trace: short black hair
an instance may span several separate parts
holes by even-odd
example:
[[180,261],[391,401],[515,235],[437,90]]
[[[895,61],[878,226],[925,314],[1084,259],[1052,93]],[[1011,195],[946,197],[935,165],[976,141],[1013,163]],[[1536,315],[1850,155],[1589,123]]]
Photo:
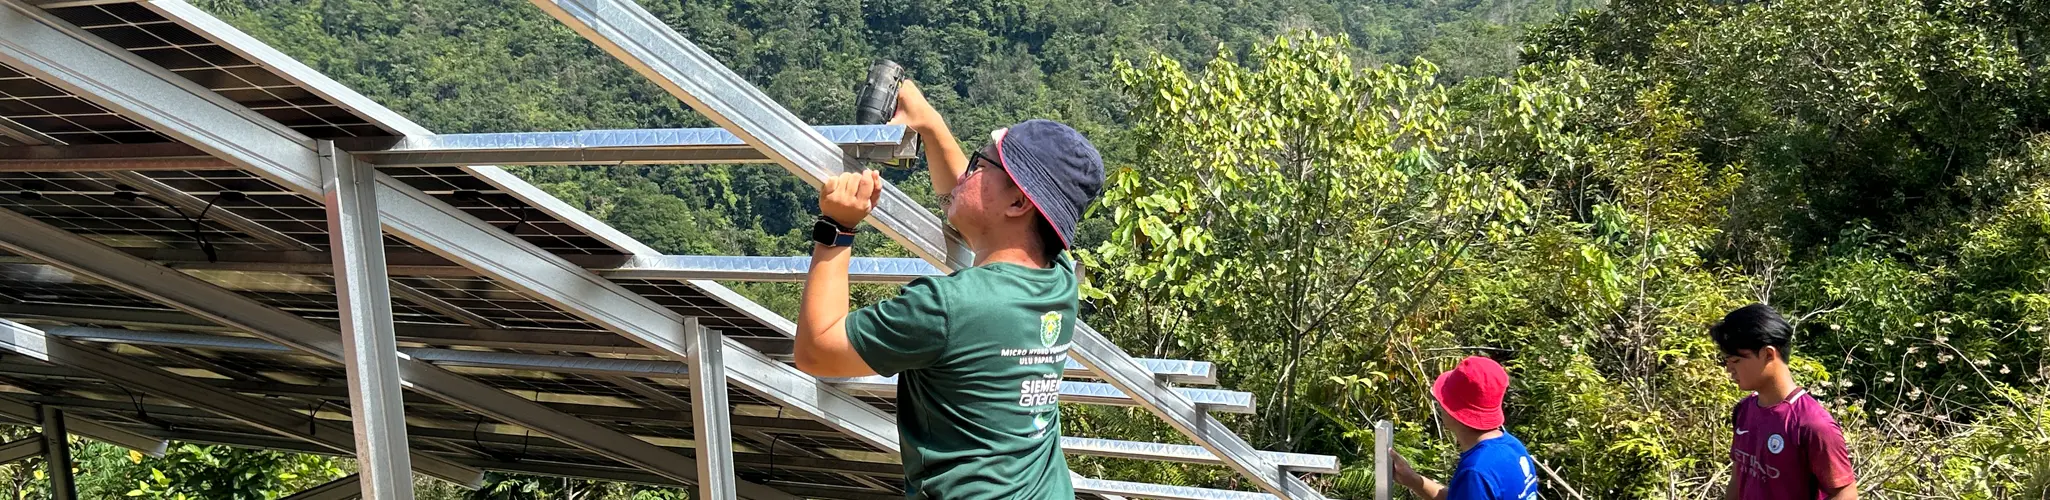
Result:
[[1050,264],[1064,250],[1066,245],[1050,222],[1042,214],[1035,214],[1039,219],[1036,227],[1041,246],[1043,256]]
[[1709,329],[1710,337],[1724,354],[1731,356],[1739,356],[1741,351],[1758,351],[1766,347],[1774,347],[1783,358],[1790,354],[1792,327],[1772,308],[1764,304],[1754,303],[1728,313],[1724,318]]

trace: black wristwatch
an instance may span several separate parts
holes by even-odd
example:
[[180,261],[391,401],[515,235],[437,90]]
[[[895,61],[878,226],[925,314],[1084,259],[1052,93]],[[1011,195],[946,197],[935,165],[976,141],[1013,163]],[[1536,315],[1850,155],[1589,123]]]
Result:
[[822,215],[817,218],[812,231],[812,240],[818,244],[833,247],[850,247],[854,244],[856,232],[855,228],[844,226],[829,218]]

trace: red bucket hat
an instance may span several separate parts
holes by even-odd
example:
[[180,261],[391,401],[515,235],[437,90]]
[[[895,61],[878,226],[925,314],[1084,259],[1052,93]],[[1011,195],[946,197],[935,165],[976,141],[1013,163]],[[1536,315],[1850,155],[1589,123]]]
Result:
[[1505,420],[1502,404],[1509,381],[1508,375],[1501,365],[1489,358],[1478,356],[1471,356],[1464,359],[1453,369],[1438,376],[1432,387],[1432,393],[1449,415],[1458,422],[1477,430],[1491,430],[1501,427]]

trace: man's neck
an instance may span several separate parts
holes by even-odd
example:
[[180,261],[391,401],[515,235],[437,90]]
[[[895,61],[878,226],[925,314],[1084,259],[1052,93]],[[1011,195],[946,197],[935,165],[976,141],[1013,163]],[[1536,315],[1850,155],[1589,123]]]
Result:
[[1769,379],[1765,386],[1756,391],[1758,396],[1757,402],[1760,407],[1771,407],[1784,402],[1794,394],[1799,388],[1792,379],[1791,374],[1783,371]]
[[1038,269],[1050,267],[1051,263],[1045,253],[1038,249],[1039,244],[1022,241],[990,241],[978,246],[971,241],[970,246],[975,255],[974,265],[979,267],[991,263],[1008,263]]
[[1464,453],[1480,443],[1487,440],[1502,436],[1503,432],[1498,428],[1485,431],[1478,431],[1467,429],[1463,429],[1456,431],[1454,436],[1460,452]]
[[1050,264],[1044,256],[1039,252],[1013,247],[984,251],[976,251],[975,267],[995,263],[1008,263],[1038,269],[1048,268]]

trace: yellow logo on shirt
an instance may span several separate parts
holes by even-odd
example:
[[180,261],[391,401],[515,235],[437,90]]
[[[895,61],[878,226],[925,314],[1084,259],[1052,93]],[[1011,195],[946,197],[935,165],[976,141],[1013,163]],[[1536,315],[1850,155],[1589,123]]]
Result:
[[1057,341],[1061,330],[1062,320],[1062,314],[1057,311],[1045,313],[1041,319],[1041,332],[1043,345],[1050,347]]

